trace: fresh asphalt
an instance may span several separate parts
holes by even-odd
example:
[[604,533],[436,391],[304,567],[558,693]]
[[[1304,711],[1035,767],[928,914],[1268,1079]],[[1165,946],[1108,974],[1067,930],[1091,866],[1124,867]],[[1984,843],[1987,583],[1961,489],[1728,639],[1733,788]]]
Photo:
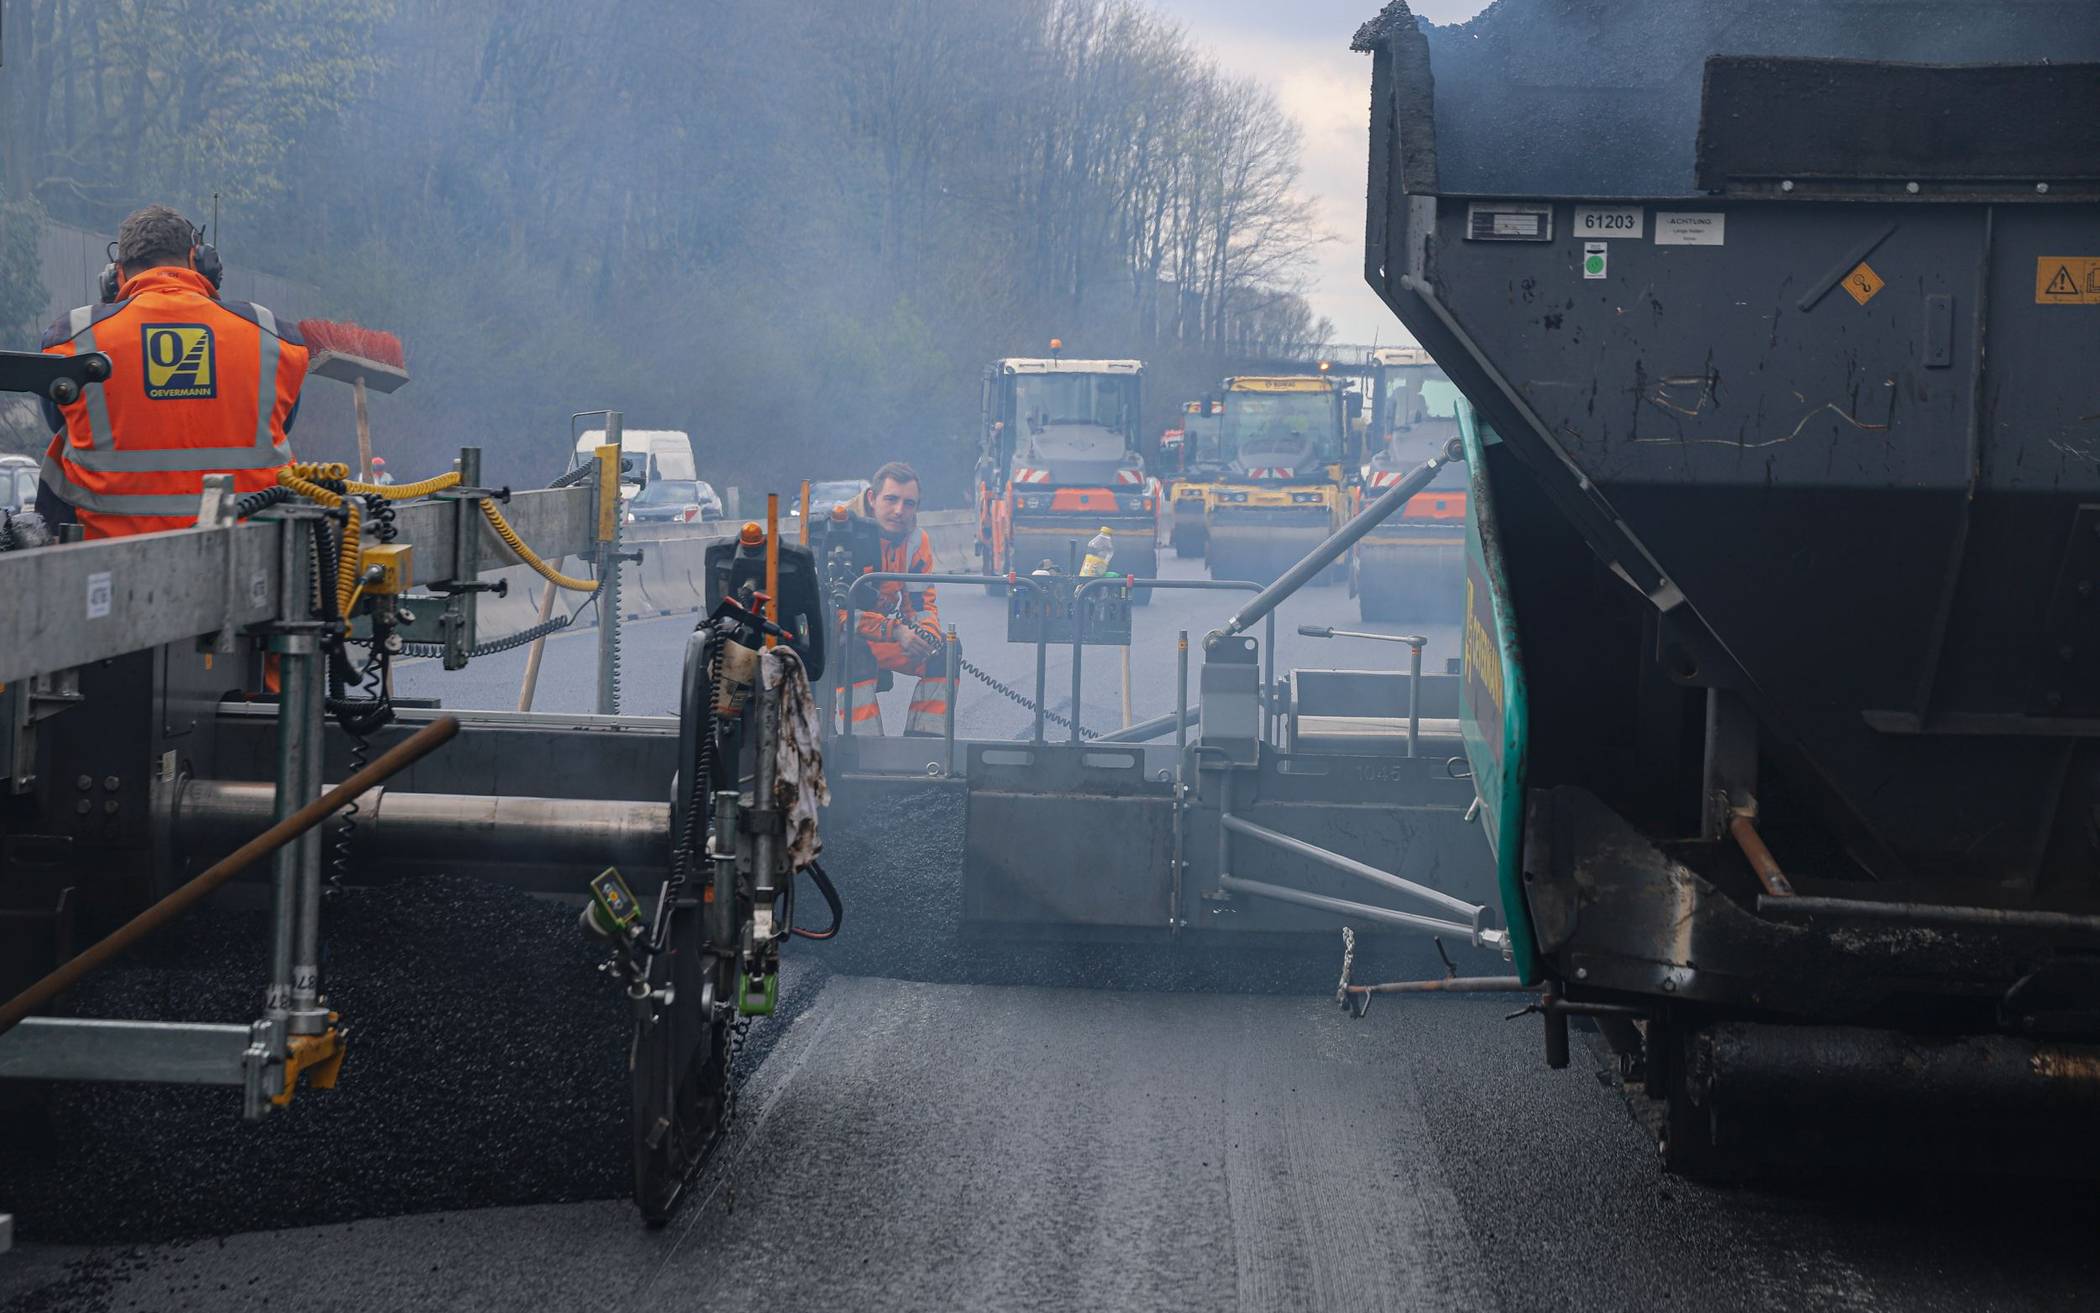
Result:
[[[255,1228],[155,1244],[24,1245],[0,1259],[0,1310],[426,1310],[570,1309],[1345,1310],[1468,1309],[2044,1310],[2088,1304],[2100,1273],[2092,1190],[1884,1175],[1728,1190],[1668,1178],[1598,1055],[1579,1045],[1569,1070],[1545,1069],[1536,1024],[1494,999],[1381,999],[1362,1021],[1344,1017],[1318,987],[1334,961],[1280,964],[1259,993],[1176,992],[1136,963],[1124,989],[973,983],[928,971],[917,953],[895,979],[858,954],[812,954],[812,986],[746,1073],[732,1133],[670,1227],[645,1231],[624,1199],[378,1215],[285,1231]],[[1173,707],[1176,633],[1199,640],[1234,604],[1213,594],[1164,595],[1140,614],[1131,675],[1138,719]],[[1298,638],[1297,623],[1355,624],[1343,590],[1323,587],[1295,598],[1282,616],[1279,667],[1404,663],[1404,647]],[[666,714],[689,616],[630,625],[626,640],[625,710]],[[513,707],[522,655],[508,653],[447,676],[432,663],[401,669],[396,688],[464,707]],[[1003,602],[952,588],[941,599],[974,659],[1017,688],[1033,681],[1033,654],[1003,645]],[[589,711],[595,691],[592,635],[549,641],[536,707]],[[966,681],[957,716],[965,737],[1008,738],[1028,732],[1028,713]],[[869,898],[917,869],[879,856],[911,845],[857,834],[834,842]],[[1096,730],[1120,723],[1120,662],[1091,650],[1082,720]],[[451,1081],[455,1099],[499,1098],[505,1076]],[[1457,651],[1455,624],[1432,626],[1429,669]],[[304,1182],[257,1179],[197,1188],[297,1192]],[[1067,708],[1070,669],[1051,655],[1052,708]],[[923,840],[917,863],[955,861],[953,839]],[[863,933],[907,932],[913,919],[863,915]],[[147,1171],[140,1161],[98,1160],[95,1172]],[[598,1136],[618,1111],[584,1106]],[[484,1060],[448,1047],[431,1064]],[[357,1099],[354,1070],[329,1099]]]

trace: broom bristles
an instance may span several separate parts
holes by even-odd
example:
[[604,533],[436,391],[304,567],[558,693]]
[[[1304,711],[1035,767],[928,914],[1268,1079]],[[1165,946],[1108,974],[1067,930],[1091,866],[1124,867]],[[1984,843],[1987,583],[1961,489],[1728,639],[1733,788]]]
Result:
[[324,351],[361,358],[405,370],[405,352],[401,340],[394,333],[366,328],[355,323],[318,320],[301,320],[297,329],[310,350],[316,353]]

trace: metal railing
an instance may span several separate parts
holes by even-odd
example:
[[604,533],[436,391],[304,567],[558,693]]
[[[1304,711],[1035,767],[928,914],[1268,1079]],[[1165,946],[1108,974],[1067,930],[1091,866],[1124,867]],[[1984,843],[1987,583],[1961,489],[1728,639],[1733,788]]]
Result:
[[[850,692],[853,681],[853,661],[859,645],[854,641],[861,607],[857,602],[882,583],[981,585],[996,583],[1032,589],[1047,602],[1058,601],[1058,591],[1028,575],[988,576],[980,574],[942,573],[872,572],[859,575],[846,590],[840,652],[835,662],[834,707],[846,707],[841,735],[854,737]],[[1103,576],[1081,580],[1073,590],[1071,743],[1081,742],[1080,705],[1086,611],[1080,604],[1083,594],[1105,587],[1261,592],[1261,585],[1250,581],[1144,579],[1121,576]],[[1050,639],[1041,635],[1035,640],[1036,658],[1032,743],[1046,744],[1047,651]],[[1271,731],[1275,649],[1275,622],[1272,614],[1267,622],[1262,697],[1262,730],[1265,741]],[[947,663],[951,685],[945,729],[947,740],[947,773],[953,775],[954,711],[959,684],[960,642],[956,639]],[[1178,654],[1181,662],[1177,715],[1184,728],[1188,719],[1185,634]]]
[[[1194,590],[1262,592],[1262,586],[1252,581],[1161,579],[1137,579],[1121,576],[1102,576],[1083,580],[1073,589],[1073,619],[1071,693],[1073,709],[1071,743],[1081,742],[1078,711],[1082,689],[1083,647],[1086,609],[1081,603],[1082,596],[1105,586],[1122,586],[1131,591],[1141,588],[1170,588]],[[1261,699],[1261,738],[1270,741],[1276,638],[1273,610],[1266,618]],[[1181,647],[1180,699],[1176,712],[1186,721],[1186,642]]]

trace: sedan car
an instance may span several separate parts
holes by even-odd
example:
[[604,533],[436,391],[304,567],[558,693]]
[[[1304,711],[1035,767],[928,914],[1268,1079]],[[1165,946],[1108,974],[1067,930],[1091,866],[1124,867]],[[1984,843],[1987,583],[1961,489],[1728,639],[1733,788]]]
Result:
[[723,507],[720,497],[709,483],[703,480],[658,479],[647,484],[626,504],[626,523],[696,523],[721,519]]
[[[809,503],[814,516],[826,513],[835,505],[854,503],[869,486],[866,479],[814,481],[810,485]],[[790,515],[800,515],[800,507],[798,503],[790,508]]]

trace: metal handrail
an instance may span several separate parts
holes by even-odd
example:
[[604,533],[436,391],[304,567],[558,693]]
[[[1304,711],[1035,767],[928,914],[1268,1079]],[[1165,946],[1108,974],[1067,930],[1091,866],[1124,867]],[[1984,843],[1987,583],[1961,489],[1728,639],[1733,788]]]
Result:
[[[1222,580],[1144,579],[1123,576],[1101,576],[1082,580],[1073,590],[1072,728],[1071,743],[1080,742],[1079,709],[1081,695],[1085,609],[1079,603],[1084,594],[1105,586],[1123,586],[1128,592],[1140,588],[1175,588],[1194,590],[1261,592],[1262,585],[1251,581]],[[1267,618],[1261,710],[1261,734],[1264,742],[1269,740],[1272,725],[1271,692],[1274,686],[1275,622],[1273,611]]]

